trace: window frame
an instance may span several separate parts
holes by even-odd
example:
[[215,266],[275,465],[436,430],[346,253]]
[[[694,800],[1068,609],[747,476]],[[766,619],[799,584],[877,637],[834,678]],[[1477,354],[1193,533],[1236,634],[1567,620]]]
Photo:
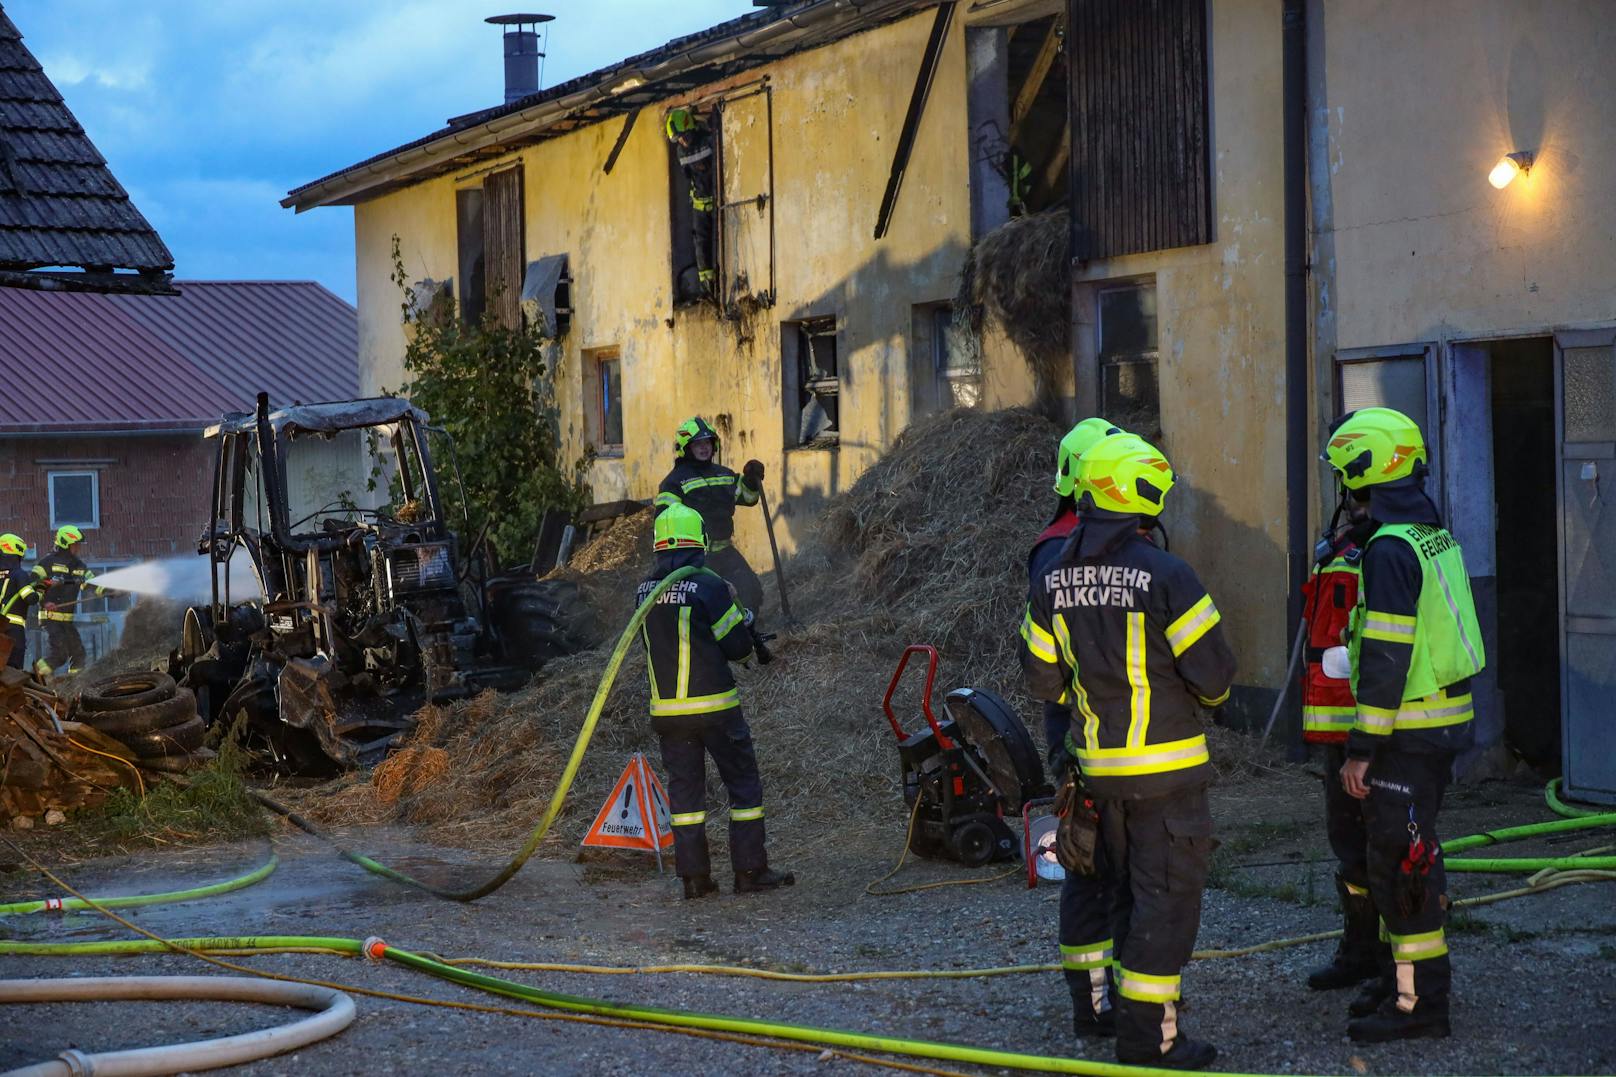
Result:
[[[53,469],[47,471],[47,495],[50,521],[50,528],[52,532],[64,526],[73,526],[83,529],[100,529],[100,508],[99,473],[96,469],[84,468],[82,469]],[[58,478],[81,477],[88,476],[91,482],[91,506],[92,520],[88,522],[73,520],[64,520],[58,517],[56,498],[56,486]]]
[[618,346],[609,346],[584,350],[583,359],[587,366],[585,370],[585,433],[598,458],[623,458],[625,448],[624,441],[607,442],[606,369],[608,364],[617,364],[616,398],[620,436],[626,439],[626,424],[623,420],[622,353]]
[[[782,323],[782,403],[786,449],[833,450],[840,446],[841,395],[843,354],[840,317],[834,313],[804,317]],[[836,406],[834,423],[811,442],[801,442],[801,416],[809,395],[817,397],[834,396]],[[810,342],[814,337],[831,339],[836,376],[830,379],[821,379],[811,384],[804,377],[804,347],[813,348]],[[827,391],[813,388],[833,381],[835,387]],[[789,355],[786,344],[790,340]]]
[[1159,289],[1154,275],[1093,281],[1094,342],[1097,412],[1110,418],[1115,410],[1107,399],[1107,369],[1112,367],[1149,364],[1156,385],[1156,428],[1152,430],[1133,430],[1133,423],[1124,421],[1123,426],[1154,444],[1165,440],[1166,426],[1161,397],[1160,328],[1159,302],[1153,304],[1157,343],[1154,347],[1107,356],[1105,349],[1104,297],[1108,294],[1128,290],[1150,290],[1159,301]]

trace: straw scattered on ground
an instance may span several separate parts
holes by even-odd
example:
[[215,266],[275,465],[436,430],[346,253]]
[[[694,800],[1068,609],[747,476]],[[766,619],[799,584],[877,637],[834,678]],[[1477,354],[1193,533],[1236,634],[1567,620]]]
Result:
[[[786,571],[801,626],[781,627],[770,580],[770,625],[780,629],[774,664],[738,669],[745,712],[757,741],[771,826],[785,833],[805,823],[837,823],[860,814],[901,812],[897,754],[879,702],[906,644],[933,643],[941,653],[938,693],[968,685],[1005,695],[1041,739],[1037,705],[1020,688],[1016,627],[1025,599],[1025,553],[1054,506],[1048,483],[1060,429],[1026,408],[993,412],[959,409],[914,424],[847,492],[834,500]],[[425,709],[406,749],[368,778],[356,775],[301,795],[299,810],[330,824],[384,819],[415,825],[434,839],[473,849],[505,850],[531,828],[549,802],[650,557],[650,513],[624,517],[582,551],[568,571],[613,627],[601,647],[549,663],[533,687]],[[643,648],[631,646],[569,797],[569,808],[547,844],[557,851],[574,847],[633,752],[644,752],[661,771],[656,739],[650,727]],[[1213,748],[1221,779],[1232,780],[1270,768],[1270,757],[1241,734],[1218,731]],[[899,718],[911,729],[917,724],[922,669],[912,668],[894,701]],[[715,783],[711,803],[724,802]]]

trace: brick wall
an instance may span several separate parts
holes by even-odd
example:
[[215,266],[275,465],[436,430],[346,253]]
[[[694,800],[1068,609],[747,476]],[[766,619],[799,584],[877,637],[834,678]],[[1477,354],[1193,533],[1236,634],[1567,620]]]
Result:
[[92,563],[119,562],[194,553],[196,541],[207,521],[213,476],[214,442],[204,442],[199,434],[179,434],[171,437],[41,438],[0,438],[0,530],[15,532],[29,541],[41,555],[52,547],[48,474],[52,470],[95,470],[99,477],[100,527],[86,532],[80,555]]

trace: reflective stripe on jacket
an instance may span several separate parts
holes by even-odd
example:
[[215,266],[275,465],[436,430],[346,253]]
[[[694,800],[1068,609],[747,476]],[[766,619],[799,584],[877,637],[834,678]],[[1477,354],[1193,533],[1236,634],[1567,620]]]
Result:
[[1304,740],[1311,743],[1343,743],[1354,724],[1356,710],[1350,680],[1326,677],[1323,666],[1324,650],[1345,645],[1347,629],[1358,600],[1361,551],[1349,542],[1337,548],[1329,561],[1315,569],[1304,589],[1304,608],[1307,624],[1305,644],[1305,668],[1302,691]]
[[658,515],[668,505],[681,503],[702,514],[711,549],[727,543],[733,535],[735,505],[757,505],[760,493],[750,487],[740,475],[717,462],[700,463],[685,457],[679,460],[660,485],[653,507]]
[[[742,610],[734,603],[724,579],[705,569],[672,585],[648,612],[640,630],[646,649],[651,698],[650,713],[653,718],[677,718],[721,712],[740,706],[739,692],[729,663],[746,657],[753,648]],[[660,570],[639,585],[637,600],[641,604],[671,568],[664,570]]]

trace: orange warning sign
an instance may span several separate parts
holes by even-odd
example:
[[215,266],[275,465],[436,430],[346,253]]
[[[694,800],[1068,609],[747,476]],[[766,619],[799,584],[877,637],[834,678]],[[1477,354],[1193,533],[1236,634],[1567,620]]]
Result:
[[640,849],[657,852],[673,844],[669,806],[665,790],[643,755],[635,753],[582,841],[582,846]]

